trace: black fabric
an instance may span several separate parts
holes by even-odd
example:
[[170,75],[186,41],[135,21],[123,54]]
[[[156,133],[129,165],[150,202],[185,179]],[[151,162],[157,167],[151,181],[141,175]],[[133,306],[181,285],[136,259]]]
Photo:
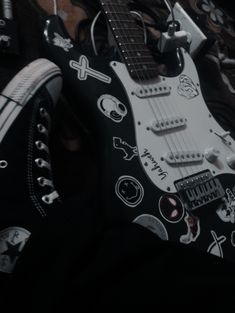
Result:
[[[17,24],[17,33],[19,44],[19,55],[11,55],[7,53],[3,53],[0,49],[0,90],[2,90],[18,71],[30,62],[37,58],[41,55],[39,40],[39,32],[40,34],[39,25],[37,22],[37,14],[32,8],[28,1],[23,1],[19,2],[17,1],[13,3],[13,7],[14,19]],[[0,17],[2,16],[1,5],[0,6]]]
[[[16,310],[33,313],[38,312],[121,312],[125,311],[132,312],[140,310],[144,312],[156,312],[160,311],[169,312],[177,311],[184,312],[192,312],[220,310],[227,313],[234,312],[235,305],[232,299],[235,282],[235,271],[234,264],[228,263],[217,257],[198,251],[186,246],[163,241],[141,226],[123,221],[115,225],[108,225],[102,218],[102,207],[98,213],[91,203],[88,207],[85,193],[82,197],[72,199],[58,210],[57,215],[53,214],[45,222],[40,231],[35,232],[25,248],[25,253],[19,261],[14,276],[1,276],[0,293],[1,305],[5,305],[9,312]],[[4,287],[2,283],[6,279]]]

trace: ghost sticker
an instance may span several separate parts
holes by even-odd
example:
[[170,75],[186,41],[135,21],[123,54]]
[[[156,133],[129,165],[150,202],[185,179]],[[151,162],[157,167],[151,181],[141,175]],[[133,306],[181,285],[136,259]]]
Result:
[[180,238],[180,242],[185,243],[183,244],[188,244],[192,242],[195,242],[198,237],[200,234],[200,222],[199,218],[191,214],[186,213],[186,215],[184,219],[187,225],[188,230],[186,234],[182,235]]
[[171,194],[165,194],[167,195],[163,195],[159,200],[159,209],[160,213],[164,219],[171,223],[176,223],[180,221],[183,218],[184,214],[184,207],[181,201],[177,195]]
[[121,139],[122,138],[117,137],[113,137],[113,144],[114,148],[119,150],[123,151],[124,154],[123,159],[128,161],[132,160],[134,156],[138,156],[137,148],[136,146],[134,147],[130,145],[126,142]]
[[223,202],[222,203],[216,211],[217,214],[223,222],[228,222],[235,223],[235,197],[233,192],[228,188],[227,187],[226,192],[227,198],[225,195],[222,199]]
[[118,180],[115,186],[115,192],[118,197],[128,206],[133,207],[137,206],[142,200],[144,195],[144,190],[140,182],[133,177],[129,176],[121,176]]
[[122,103],[116,98],[108,94],[103,94],[98,100],[97,104],[99,109],[105,116],[109,118],[113,121],[117,123],[120,123],[123,119],[126,116],[127,112],[126,106]]
[[226,237],[222,235],[223,236],[218,237],[214,231],[212,230],[211,229],[211,233],[214,240],[210,245],[206,251],[216,256],[223,258],[223,254],[222,245],[221,247],[222,243],[226,240]]
[[191,99],[197,96],[198,96],[199,93],[198,90],[193,82],[191,78],[184,74],[183,74],[179,76],[180,85],[178,87],[178,93],[182,96],[186,97],[187,99]]
[[19,257],[21,252],[30,236],[30,232],[23,228],[17,227],[10,227],[5,229],[0,232],[0,271],[7,273],[12,273]]
[[161,239],[164,240],[168,240],[168,234],[165,227],[161,221],[156,217],[152,215],[146,214],[142,214],[134,219],[133,222],[145,227],[151,231],[155,234]]

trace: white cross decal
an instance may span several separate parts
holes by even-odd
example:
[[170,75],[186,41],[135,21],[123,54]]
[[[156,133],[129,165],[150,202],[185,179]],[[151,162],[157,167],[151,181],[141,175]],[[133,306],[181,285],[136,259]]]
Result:
[[96,79],[97,79],[106,83],[111,83],[111,78],[108,76],[89,67],[89,62],[86,56],[85,55],[81,55],[79,61],[80,62],[78,62],[74,60],[70,60],[69,64],[71,68],[77,70],[77,76],[79,80],[86,80],[88,76],[89,75]]

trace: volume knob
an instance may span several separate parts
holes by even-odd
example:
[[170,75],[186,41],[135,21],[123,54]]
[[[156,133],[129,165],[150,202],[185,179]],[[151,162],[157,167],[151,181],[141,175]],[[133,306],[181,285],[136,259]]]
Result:
[[227,157],[226,158],[227,164],[228,164],[230,168],[235,169],[235,154],[232,154]]
[[217,149],[213,147],[209,147],[211,148],[207,148],[204,153],[205,157],[207,160],[208,161],[211,163],[217,162],[216,161],[220,153],[221,152]]

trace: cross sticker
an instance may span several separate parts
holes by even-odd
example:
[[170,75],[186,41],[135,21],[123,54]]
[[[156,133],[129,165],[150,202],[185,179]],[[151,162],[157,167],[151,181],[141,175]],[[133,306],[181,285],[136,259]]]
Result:
[[88,76],[89,75],[93,77],[94,78],[109,84],[111,83],[111,78],[108,76],[104,74],[89,67],[89,62],[86,56],[85,55],[81,55],[79,61],[80,62],[78,62],[74,60],[70,60],[69,64],[71,68],[77,70],[77,76],[79,80],[86,80]]

